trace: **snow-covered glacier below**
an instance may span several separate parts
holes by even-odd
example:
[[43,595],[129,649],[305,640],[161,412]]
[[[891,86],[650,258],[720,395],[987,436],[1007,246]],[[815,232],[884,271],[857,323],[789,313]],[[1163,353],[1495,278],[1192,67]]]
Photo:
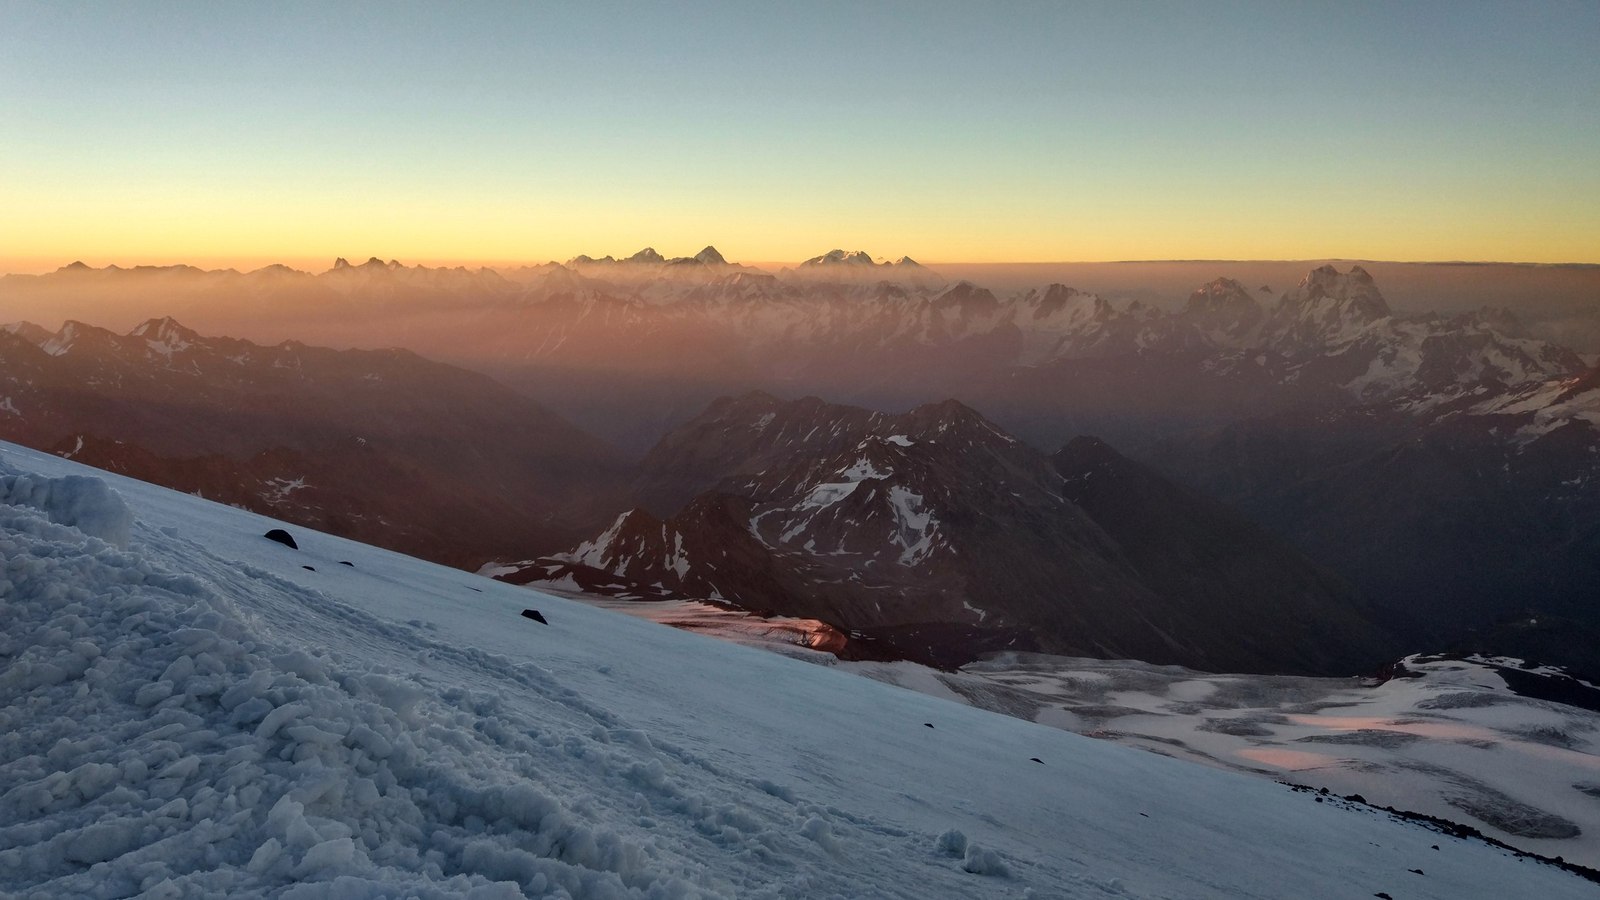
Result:
[[[112,489],[62,487],[71,504],[0,504],[0,895],[23,897],[958,897],[1573,897],[1593,895],[1594,885],[1550,865],[1262,780],[1108,744],[770,653],[711,639],[293,527],[299,551],[262,538],[271,520],[3,444],[0,475],[30,478],[30,497],[55,495],[52,479],[92,475]],[[120,523],[117,497],[134,516],[125,548],[84,532]],[[548,626],[518,616],[530,604],[541,609]]]

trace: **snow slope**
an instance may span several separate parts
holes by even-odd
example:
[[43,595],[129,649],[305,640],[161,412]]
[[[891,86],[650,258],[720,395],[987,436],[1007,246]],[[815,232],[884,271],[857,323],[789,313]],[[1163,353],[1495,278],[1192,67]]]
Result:
[[1213,673],[1140,662],[1000,651],[950,672],[907,661],[843,661],[830,651],[837,632],[822,621],[758,616],[692,601],[630,601],[563,592],[589,604],[827,666],[957,702],[1171,757],[1349,795],[1360,794],[1371,804],[1399,808],[1462,823],[1517,848],[1595,868],[1600,866],[1600,711],[1520,694],[1508,685],[1504,669],[1564,679],[1560,670],[1529,666],[1520,660],[1406,657],[1403,675],[1378,684],[1373,679]]
[[[297,528],[300,551],[261,538],[273,521],[4,444],[0,474],[52,478],[96,473],[121,496],[135,517],[125,551],[66,524],[58,504],[11,505],[47,492],[9,493],[1,506],[0,659],[0,893],[9,896],[555,897],[860,896],[1423,897],[1592,896],[1595,886],[1550,866],[1257,780],[1108,744],[470,575]],[[90,527],[119,521],[111,494],[97,494],[106,514],[71,513]],[[531,602],[550,620],[543,626],[517,616]]]

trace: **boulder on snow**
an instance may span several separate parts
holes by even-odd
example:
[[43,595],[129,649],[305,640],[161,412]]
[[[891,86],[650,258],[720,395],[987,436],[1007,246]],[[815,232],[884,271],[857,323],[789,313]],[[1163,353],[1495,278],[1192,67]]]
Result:
[[268,539],[283,544],[292,549],[298,549],[297,541],[286,530],[278,528],[274,528],[265,533],[263,536]]
[[521,614],[522,617],[534,620],[542,624],[549,624],[539,611],[535,609],[524,609]]

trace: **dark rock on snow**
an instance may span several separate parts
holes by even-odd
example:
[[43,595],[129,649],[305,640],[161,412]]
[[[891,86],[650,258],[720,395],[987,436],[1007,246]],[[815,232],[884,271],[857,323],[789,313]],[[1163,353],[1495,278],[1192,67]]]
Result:
[[292,549],[298,549],[298,545],[294,538],[286,530],[276,528],[266,532],[263,536],[268,539],[282,544]]

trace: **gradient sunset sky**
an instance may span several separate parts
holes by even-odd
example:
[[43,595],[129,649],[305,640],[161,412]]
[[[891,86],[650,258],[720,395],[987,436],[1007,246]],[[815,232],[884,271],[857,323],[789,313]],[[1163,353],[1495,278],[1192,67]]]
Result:
[[254,266],[275,260],[322,269],[337,255],[435,263],[537,261],[656,247],[672,256],[715,243],[731,260],[792,262],[838,246],[935,262],[1197,258],[1319,258],[1600,262],[1600,3],[811,3],[621,4],[599,3],[0,3],[0,271],[42,271],[70,261]]

